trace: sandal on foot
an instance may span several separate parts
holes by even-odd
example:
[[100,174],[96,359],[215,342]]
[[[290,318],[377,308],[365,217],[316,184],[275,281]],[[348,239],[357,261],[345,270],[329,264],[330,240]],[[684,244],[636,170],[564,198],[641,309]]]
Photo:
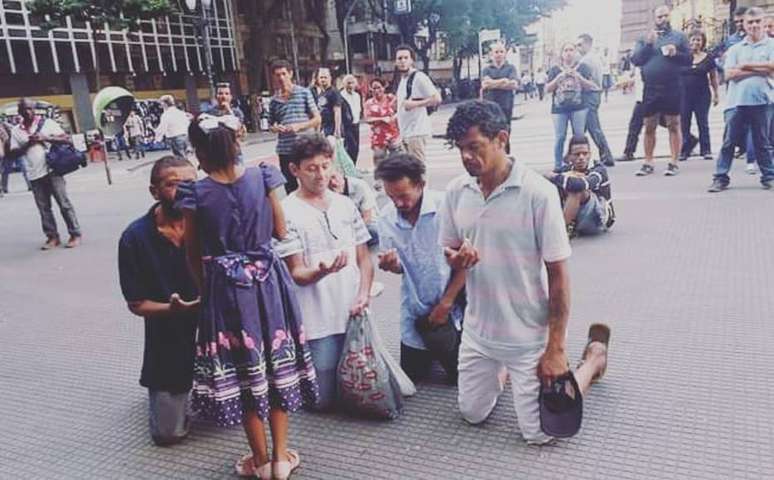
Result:
[[582,365],[586,360],[590,353],[590,347],[592,343],[597,342],[601,343],[605,346],[605,350],[604,354],[605,358],[605,367],[597,374],[592,378],[592,382],[597,382],[602,378],[606,371],[607,363],[608,348],[611,334],[611,330],[607,325],[599,323],[590,325],[588,333],[588,340],[582,356],[582,360],[578,366]]
[[256,467],[253,460],[253,453],[248,453],[241,457],[235,465],[236,474],[242,477],[254,477],[263,480],[272,480],[272,466],[270,461],[260,467]]
[[278,480],[287,480],[295,469],[299,467],[300,463],[300,455],[296,450],[288,449],[287,452],[288,461],[276,461],[272,463],[273,479]]

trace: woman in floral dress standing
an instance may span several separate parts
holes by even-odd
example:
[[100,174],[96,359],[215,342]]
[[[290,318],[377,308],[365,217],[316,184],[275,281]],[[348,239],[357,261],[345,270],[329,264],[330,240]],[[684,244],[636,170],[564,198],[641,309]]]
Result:
[[[318,395],[316,377],[293,289],[293,282],[285,265],[274,252],[271,245],[272,236],[282,239],[286,232],[284,217],[275,189],[286,183],[278,169],[267,165],[249,168],[236,164],[238,120],[229,116],[218,117],[202,114],[190,124],[189,135],[201,167],[209,176],[194,183],[180,184],[176,200],[185,213],[185,239],[188,261],[202,292],[202,312],[197,331],[193,399],[193,408],[223,427],[242,423],[252,450],[235,464],[238,475],[270,479],[286,479],[300,463],[299,453],[288,448],[288,412],[316,403]],[[273,454],[269,457],[264,423],[267,419],[272,432]]]

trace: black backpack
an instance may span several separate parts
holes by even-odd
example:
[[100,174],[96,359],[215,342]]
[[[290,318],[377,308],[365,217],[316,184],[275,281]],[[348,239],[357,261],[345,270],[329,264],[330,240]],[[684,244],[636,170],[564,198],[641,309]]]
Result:
[[[418,71],[419,70],[415,70],[410,73],[407,79],[406,90],[406,99],[411,99],[412,94],[412,90],[414,78]],[[429,106],[425,107],[428,115],[431,115],[437,111],[437,106]],[[422,99],[415,99],[418,100],[424,100]]]

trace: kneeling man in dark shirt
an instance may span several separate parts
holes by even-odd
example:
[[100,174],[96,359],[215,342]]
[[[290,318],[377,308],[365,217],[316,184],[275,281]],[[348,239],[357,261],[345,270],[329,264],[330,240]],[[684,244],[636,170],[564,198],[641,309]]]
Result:
[[188,397],[192,384],[195,347],[194,340],[199,300],[197,289],[187,267],[183,245],[183,216],[173,207],[177,185],[182,181],[196,181],[196,170],[185,158],[167,156],[158,160],[152,168],[150,191],[156,202],[145,215],[131,223],[123,233],[119,243],[119,268],[121,288],[129,309],[133,313],[145,319],[145,346],[140,384],[149,389],[149,420],[152,439],[158,445],[171,445],[183,439],[188,434]]

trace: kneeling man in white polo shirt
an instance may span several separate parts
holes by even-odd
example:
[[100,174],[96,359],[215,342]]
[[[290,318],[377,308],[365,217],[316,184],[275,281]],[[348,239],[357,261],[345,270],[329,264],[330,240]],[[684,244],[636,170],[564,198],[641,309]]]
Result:
[[[567,260],[571,252],[559,199],[554,186],[538,174],[507,156],[505,149],[508,139],[507,124],[498,106],[490,101],[471,101],[459,106],[447,125],[447,139],[458,148],[467,173],[451,181],[441,211],[440,240],[451,268],[467,268],[467,287],[468,302],[459,356],[459,407],[464,418],[473,424],[483,422],[492,411],[502,390],[506,371],[511,379],[515,408],[523,437],[530,443],[541,444],[551,441],[551,437],[543,433],[540,426],[538,397],[541,381],[548,383],[567,373],[569,367],[565,349],[565,337],[569,311],[569,284]],[[582,392],[587,391],[592,381],[601,377],[606,365],[609,330],[605,326],[607,337],[591,336],[582,364],[574,374]]]

